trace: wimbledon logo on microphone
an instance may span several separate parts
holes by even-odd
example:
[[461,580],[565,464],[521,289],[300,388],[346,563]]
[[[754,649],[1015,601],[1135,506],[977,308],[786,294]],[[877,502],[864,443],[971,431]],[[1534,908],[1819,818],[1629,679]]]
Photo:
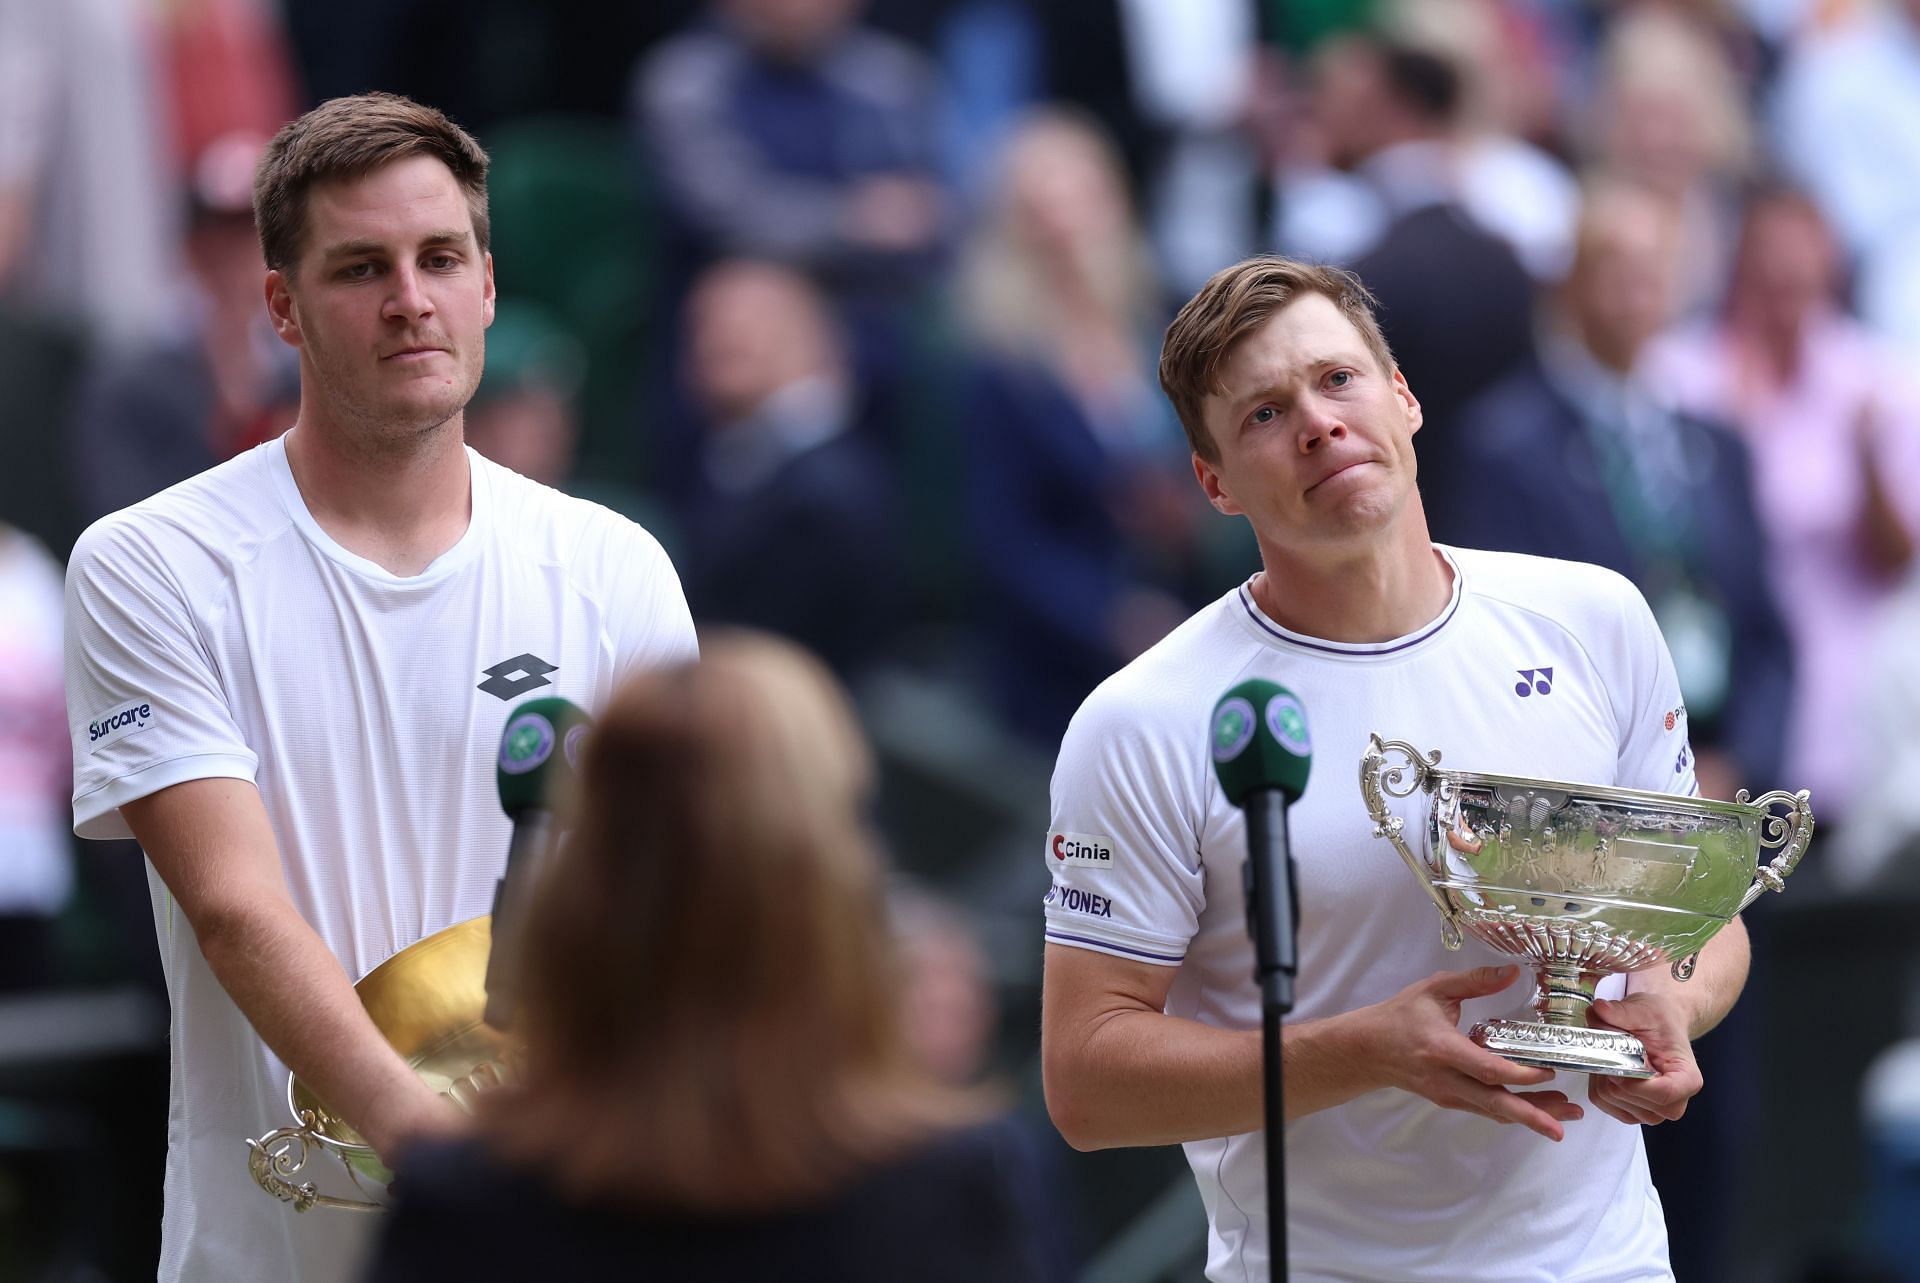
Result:
[[1251,702],[1243,697],[1236,696],[1222,702],[1215,713],[1212,734],[1212,755],[1217,764],[1233,760],[1248,747],[1255,733],[1257,721]]
[[1297,757],[1310,756],[1311,748],[1304,710],[1299,700],[1290,693],[1282,692],[1269,700],[1266,711],[1266,721],[1269,730],[1282,747]]
[[499,759],[499,770],[512,775],[525,774],[543,765],[552,754],[556,739],[555,729],[551,721],[539,712],[526,712],[514,718],[509,724],[503,736]]

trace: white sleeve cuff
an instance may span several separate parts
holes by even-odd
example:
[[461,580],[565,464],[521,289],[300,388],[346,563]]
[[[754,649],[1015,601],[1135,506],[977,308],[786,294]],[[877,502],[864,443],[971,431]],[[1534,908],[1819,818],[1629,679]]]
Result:
[[1118,930],[1109,926],[1091,924],[1078,918],[1048,912],[1045,933],[1047,943],[1092,950],[1132,960],[1165,966],[1177,966],[1184,961],[1186,946],[1184,942],[1172,942]]
[[246,753],[208,753],[170,759],[115,778],[74,799],[74,833],[85,839],[115,839],[133,837],[118,808],[176,784],[204,778],[231,778],[254,782],[258,758]]

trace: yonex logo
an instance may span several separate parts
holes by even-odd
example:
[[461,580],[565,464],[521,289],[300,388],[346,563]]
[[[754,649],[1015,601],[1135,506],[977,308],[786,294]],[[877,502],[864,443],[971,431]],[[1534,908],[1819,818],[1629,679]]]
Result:
[[1522,699],[1534,694],[1546,695],[1552,692],[1553,667],[1542,667],[1517,671],[1521,679],[1514,687],[1514,693]]
[[[1067,910],[1098,917],[1112,918],[1111,898],[1082,891],[1076,888],[1059,888],[1058,903]],[[1049,900],[1055,899],[1050,891]]]
[[557,667],[530,653],[523,653],[482,670],[488,679],[478,684],[477,688],[504,701],[510,701],[529,691],[553,684],[547,674],[557,671]]

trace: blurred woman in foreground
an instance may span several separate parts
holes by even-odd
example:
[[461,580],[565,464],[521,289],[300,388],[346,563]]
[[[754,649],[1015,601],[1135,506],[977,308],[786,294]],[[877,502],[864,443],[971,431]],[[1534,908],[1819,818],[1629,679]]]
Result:
[[725,1280],[1030,1280],[1011,1147],[975,1101],[913,1068],[900,1029],[878,851],[864,818],[873,767],[847,702],[819,663],[786,643],[744,636],[711,642],[699,664],[645,674],[619,689],[584,748],[574,826],[543,880],[524,938],[527,1081],[484,1100],[475,1139],[415,1150],[370,1278],[376,1283],[434,1277],[469,1280],[596,1277]]

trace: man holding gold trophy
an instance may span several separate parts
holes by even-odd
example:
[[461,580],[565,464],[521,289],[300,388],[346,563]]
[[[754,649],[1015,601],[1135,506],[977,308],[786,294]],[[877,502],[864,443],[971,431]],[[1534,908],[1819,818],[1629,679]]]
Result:
[[279,337],[300,353],[301,397],[296,425],[279,438],[98,523],[79,540],[68,571],[67,686],[75,765],[75,826],[83,837],[137,836],[147,856],[171,1006],[172,1073],[160,1280],[345,1282],[356,1270],[373,1218],[295,1213],[256,1186],[244,1142],[288,1118],[288,1069],[378,1154],[456,1124],[457,1112],[402,1059],[363,1007],[352,981],[417,942],[487,914],[510,838],[495,781],[556,749],[551,730],[502,739],[530,695],[596,707],[628,673],[694,656],[694,630],[674,571],[654,538],[623,518],[524,479],[464,447],[462,411],[479,381],[495,297],[488,237],[485,152],[439,112],[394,96],[333,99],[284,128],[266,151],[254,183],[269,315]]
[[[1160,378],[1188,433],[1197,479],[1218,511],[1250,520],[1264,568],[1095,690],[1067,730],[1052,783],[1043,1053],[1049,1112],[1076,1148],[1184,1143],[1210,1217],[1209,1278],[1351,1280],[1618,1281],[1670,1278],[1665,1225],[1638,1129],[1680,1117],[1703,1084],[1691,1046],[1729,1011],[1745,980],[1749,953],[1738,910],[1792,871],[1812,826],[1804,795],[1770,794],[1755,805],[1698,801],[1684,709],[1669,653],[1644,599],[1623,577],[1592,566],[1433,545],[1414,478],[1420,402],[1394,364],[1361,283],[1336,270],[1264,257],[1221,271],[1183,308],[1166,335]],[[1303,707],[1320,767],[1291,811],[1298,876],[1298,993],[1282,1035],[1288,1261],[1270,1261],[1263,1143],[1261,1013],[1243,891],[1247,825],[1216,781],[1208,718],[1222,690],[1251,678],[1284,685]],[[1513,988],[1530,962],[1535,1002]]]

